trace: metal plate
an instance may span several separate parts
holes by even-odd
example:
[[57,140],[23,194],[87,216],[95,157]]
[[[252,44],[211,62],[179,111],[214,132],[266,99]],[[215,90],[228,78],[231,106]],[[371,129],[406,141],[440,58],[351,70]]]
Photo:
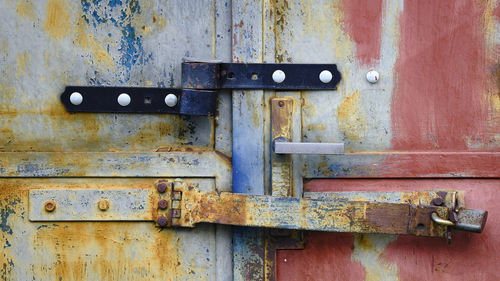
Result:
[[[89,87],[67,86],[61,97],[61,101],[69,112],[117,113],[163,113],[193,115],[214,115],[216,110],[216,95],[215,91],[188,90],[169,88],[126,87]],[[70,102],[70,95],[75,92],[80,93],[83,97],[82,103],[76,106]],[[131,97],[130,104],[126,106],[122,106],[117,102],[118,96],[124,93]],[[170,94],[174,94],[177,99],[176,105],[171,107],[167,106],[165,102],[165,97]]]
[[[148,190],[144,189],[113,189],[109,190],[87,189],[33,189],[29,191],[29,217],[30,221],[139,221],[152,220],[151,215],[152,205]],[[45,211],[45,203],[50,200],[56,203],[55,209],[51,212]],[[109,208],[103,211],[98,208],[98,204],[99,200],[107,200],[109,203]]]

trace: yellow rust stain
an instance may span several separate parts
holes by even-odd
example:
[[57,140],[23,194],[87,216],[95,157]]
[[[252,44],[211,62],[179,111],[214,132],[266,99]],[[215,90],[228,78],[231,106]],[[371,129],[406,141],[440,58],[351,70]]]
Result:
[[[157,8],[157,4],[152,1],[148,0],[141,3],[141,14],[137,15],[132,18],[132,26],[137,30],[141,32],[143,36],[149,35],[160,32],[164,30],[166,25],[166,19],[161,15],[156,13]],[[126,9],[127,16],[131,15],[130,14],[130,9]]]
[[64,0],[49,0],[46,7],[47,11],[44,26],[45,31],[54,39],[61,39],[67,37],[71,32],[71,16],[69,12],[70,8],[68,3]]
[[20,0],[19,2],[18,0],[16,7],[16,11],[21,17],[30,19],[34,19],[34,12],[33,3],[29,0]]
[[86,31],[87,27],[87,23],[83,19],[79,19],[76,25],[76,35],[75,42],[85,49],[90,49],[91,52],[94,59],[98,64],[98,65],[101,70],[105,70],[110,68],[114,69],[116,67],[111,56],[104,47],[100,44],[100,40],[96,39],[93,34],[87,34]]
[[22,53],[18,54],[17,59],[17,64],[16,69],[17,67],[16,75],[15,73],[16,78],[20,77],[25,72],[27,63],[29,60],[29,53],[27,52]]
[[360,262],[363,266],[365,268],[367,281],[390,280],[399,280],[399,272],[396,264],[391,263],[383,259],[381,256],[386,248],[397,239],[397,235],[373,234],[354,234],[354,249],[351,258],[354,261]]
[[344,134],[348,139],[358,139],[364,136],[364,134],[367,128],[367,122],[360,101],[360,92],[358,91],[354,93],[343,97],[342,101],[337,110],[337,120],[339,128]]

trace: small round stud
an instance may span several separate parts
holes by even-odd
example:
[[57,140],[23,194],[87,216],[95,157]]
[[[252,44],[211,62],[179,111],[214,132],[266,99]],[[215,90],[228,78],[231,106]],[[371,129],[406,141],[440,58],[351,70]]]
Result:
[[118,103],[122,106],[127,106],[129,105],[131,101],[131,97],[127,94],[125,93],[123,93],[119,95],[117,99]]
[[174,107],[177,104],[178,100],[177,96],[173,94],[169,94],[165,97],[165,101],[164,99],[166,105],[170,107]]
[[373,84],[377,82],[379,79],[379,74],[378,72],[374,70],[369,70],[371,71],[367,72],[366,77],[367,81]]
[[48,212],[51,212],[55,210],[56,208],[56,202],[52,200],[49,200],[44,203],[45,210]]
[[286,76],[284,72],[281,70],[277,70],[273,72],[272,77],[273,81],[277,83],[281,83],[285,80]]
[[97,204],[99,209],[99,210],[104,211],[108,210],[110,205],[109,201],[105,199],[100,199]]
[[71,104],[76,105],[80,105],[83,101],[83,96],[78,92],[73,92],[70,96],[70,100]]
[[331,82],[333,76],[331,72],[327,70],[323,70],[319,75],[319,77],[320,81],[326,84],[327,83]]

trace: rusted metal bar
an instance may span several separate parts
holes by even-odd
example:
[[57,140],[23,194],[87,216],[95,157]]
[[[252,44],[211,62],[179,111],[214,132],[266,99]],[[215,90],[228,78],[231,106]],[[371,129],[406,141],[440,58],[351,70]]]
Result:
[[177,183],[172,190],[168,190],[162,195],[162,199],[167,200],[169,208],[159,211],[155,216],[158,221],[162,221],[163,226],[172,226],[193,227],[199,223],[213,223],[259,227],[342,232],[404,234],[438,237],[447,237],[448,227],[433,222],[431,218],[432,213],[436,213],[443,217],[447,216],[450,209],[446,206],[419,205],[420,199],[413,203],[393,203],[366,201],[355,201],[336,199],[312,199],[226,193],[208,193],[200,191],[193,186]]
[[[293,100],[289,98],[273,98],[271,101],[271,131],[272,139],[282,138],[287,140],[291,140],[292,116],[293,104]],[[279,155],[272,152],[271,157],[272,174],[271,172],[272,187],[272,196],[281,196],[283,197],[292,195],[291,189],[292,185],[291,183],[292,179],[292,161],[290,155]]]

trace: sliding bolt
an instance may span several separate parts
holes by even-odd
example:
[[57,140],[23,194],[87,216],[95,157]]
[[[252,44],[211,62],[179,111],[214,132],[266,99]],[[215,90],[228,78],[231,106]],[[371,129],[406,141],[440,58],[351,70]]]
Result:
[[119,95],[117,99],[118,103],[122,106],[127,106],[129,105],[131,101],[131,97],[127,94],[125,93],[123,93]]
[[325,83],[325,84],[330,82],[332,80],[333,76],[331,72],[327,70],[324,70],[319,74],[319,78],[321,82]]
[[168,94],[165,98],[164,100],[166,105],[170,107],[174,107],[177,103],[178,100],[176,95],[172,94]]
[[71,104],[76,105],[80,105],[83,101],[83,96],[78,92],[73,92],[70,96],[70,100]]
[[273,81],[277,83],[281,83],[285,80],[286,76],[284,72],[281,70],[277,70],[273,72],[272,77]]

